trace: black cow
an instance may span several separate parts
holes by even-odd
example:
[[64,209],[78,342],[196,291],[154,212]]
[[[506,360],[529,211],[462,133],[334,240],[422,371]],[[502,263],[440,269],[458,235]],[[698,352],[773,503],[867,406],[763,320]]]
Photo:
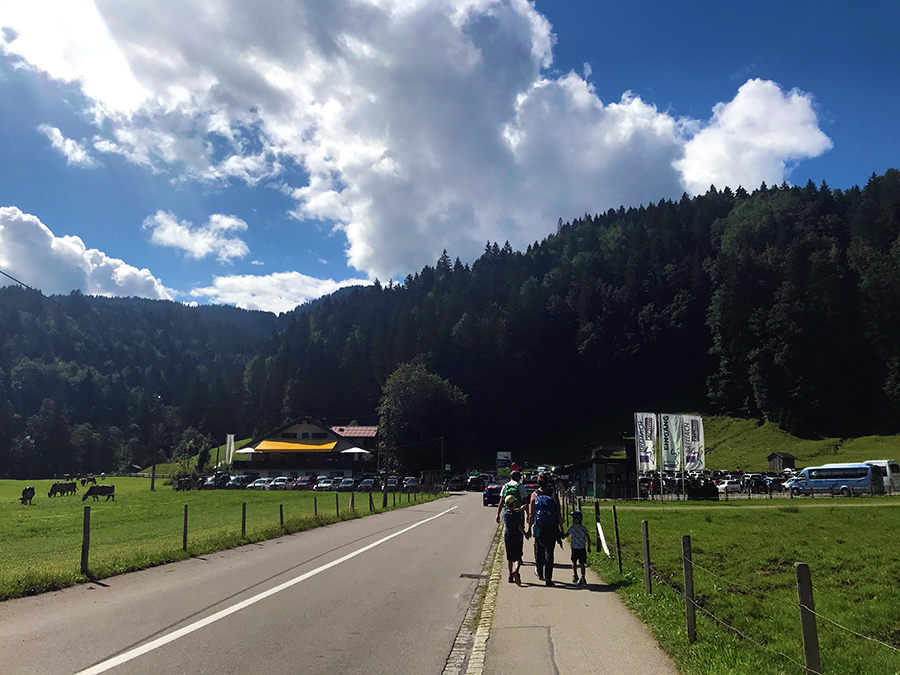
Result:
[[33,486],[29,486],[24,488],[20,500],[23,505],[28,504],[30,505],[35,494],[35,490]]
[[115,496],[114,492],[115,488],[113,485],[92,485],[87,491],[83,497],[83,502],[89,497],[93,497],[94,501],[98,501],[100,496],[106,496],[108,502],[111,497],[115,501]]

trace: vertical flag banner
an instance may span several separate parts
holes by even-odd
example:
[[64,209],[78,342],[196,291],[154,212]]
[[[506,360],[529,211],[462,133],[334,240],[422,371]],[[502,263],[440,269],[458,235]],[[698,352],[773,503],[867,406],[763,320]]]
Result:
[[638,469],[640,471],[653,471],[657,469],[656,454],[656,441],[657,433],[655,413],[635,413],[635,439]]
[[682,422],[683,416],[679,414],[669,414],[661,413],[660,418],[660,430],[661,462],[663,471],[677,471],[682,469],[683,447],[683,435]]
[[234,451],[234,434],[228,434],[226,437],[226,463],[231,464]]
[[705,443],[702,418],[698,416],[688,416],[684,416],[682,425],[683,431],[685,453],[684,458],[684,467],[686,471],[697,471],[705,469]]

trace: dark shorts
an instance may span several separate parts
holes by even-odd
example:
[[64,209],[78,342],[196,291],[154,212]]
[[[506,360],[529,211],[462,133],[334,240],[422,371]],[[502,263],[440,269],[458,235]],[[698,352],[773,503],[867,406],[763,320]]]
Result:
[[505,534],[506,557],[507,561],[514,562],[522,561],[523,556],[523,537],[520,535],[515,535]]
[[587,558],[587,554],[586,549],[571,549],[571,561],[574,563],[579,563],[586,564]]

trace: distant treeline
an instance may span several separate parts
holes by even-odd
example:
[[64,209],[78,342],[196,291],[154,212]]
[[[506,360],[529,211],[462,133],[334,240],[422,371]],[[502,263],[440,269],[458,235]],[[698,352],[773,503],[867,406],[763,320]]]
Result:
[[417,360],[468,394],[470,428],[447,433],[488,459],[496,450],[510,450],[523,459],[577,457],[586,443],[630,431],[633,410],[706,411],[770,420],[795,434],[842,436],[900,431],[900,172],[892,169],[860,188],[833,191],[825,185],[762,187],[753,192],[711,189],[704,195],[558,222],[556,233],[520,252],[493,242],[470,267],[446,255],[400,283],[352,289],[282,317],[227,307],[188,307],[171,302],[83,297],[80,293],[52,298],[67,310],[19,288],[0,288],[0,474],[32,476],[144,464],[192,447],[198,434],[222,443],[225,432],[250,437],[302,414],[372,425],[384,382],[399,364]]

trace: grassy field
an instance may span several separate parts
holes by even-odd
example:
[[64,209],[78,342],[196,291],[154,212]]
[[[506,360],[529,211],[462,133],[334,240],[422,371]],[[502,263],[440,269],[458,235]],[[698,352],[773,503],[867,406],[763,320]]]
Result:
[[[355,493],[356,512],[349,511],[350,493],[330,493],[230,490],[177,492],[157,480],[155,492],[151,492],[149,478],[114,478],[106,481],[116,486],[116,501],[82,502],[80,496],[46,497],[52,481],[0,481],[0,600],[50,590],[86,581],[80,570],[84,505],[91,505],[90,573],[100,578],[295,532],[369,514],[367,493]],[[25,485],[33,485],[37,491],[32,506],[21,505],[18,500]],[[184,504],[188,505],[189,532],[187,553],[182,550]],[[247,537],[241,538],[242,502],[247,502]],[[396,494],[397,508],[406,507],[408,495]],[[284,505],[285,528],[280,526],[279,503]],[[388,510],[394,509],[394,495],[388,494]],[[381,494],[375,494],[375,506],[380,507]],[[335,506],[335,494],[340,502],[340,517]],[[314,497],[318,503],[318,515],[314,515]],[[418,501],[431,499],[420,493]],[[83,495],[86,488],[79,487],[79,495]]]
[[[618,517],[624,557],[623,575],[619,575],[615,557],[592,553],[591,563],[605,581],[614,586],[625,601],[652,630],[684,674],[703,675],[803,674],[803,653],[794,562],[806,562],[811,570],[816,612],[866,637],[859,637],[820,617],[817,621],[824,673],[880,675],[900,673],[900,653],[866,638],[873,638],[900,650],[900,546],[893,531],[900,526],[900,500],[877,498],[834,502],[786,502],[765,508],[741,505],[707,509],[660,508],[619,510]],[[695,589],[699,607],[697,621],[698,641],[689,645],[686,636],[681,538],[685,533],[692,537]],[[642,566],[641,520],[649,522],[652,566],[656,569],[652,597],[645,594]],[[615,540],[611,508],[603,506],[600,519],[614,554]],[[593,508],[585,508],[585,524],[594,532]]]
[[798,458],[797,467],[815,466],[821,464],[835,462],[854,462],[872,459],[900,459],[900,436],[870,436],[851,439],[803,439],[795,437],[781,430],[774,424],[757,425],[756,421],[722,417],[704,417],[704,431],[707,448],[706,455],[707,468],[720,469],[764,470],[768,468],[767,456],[773,452],[787,452]]

